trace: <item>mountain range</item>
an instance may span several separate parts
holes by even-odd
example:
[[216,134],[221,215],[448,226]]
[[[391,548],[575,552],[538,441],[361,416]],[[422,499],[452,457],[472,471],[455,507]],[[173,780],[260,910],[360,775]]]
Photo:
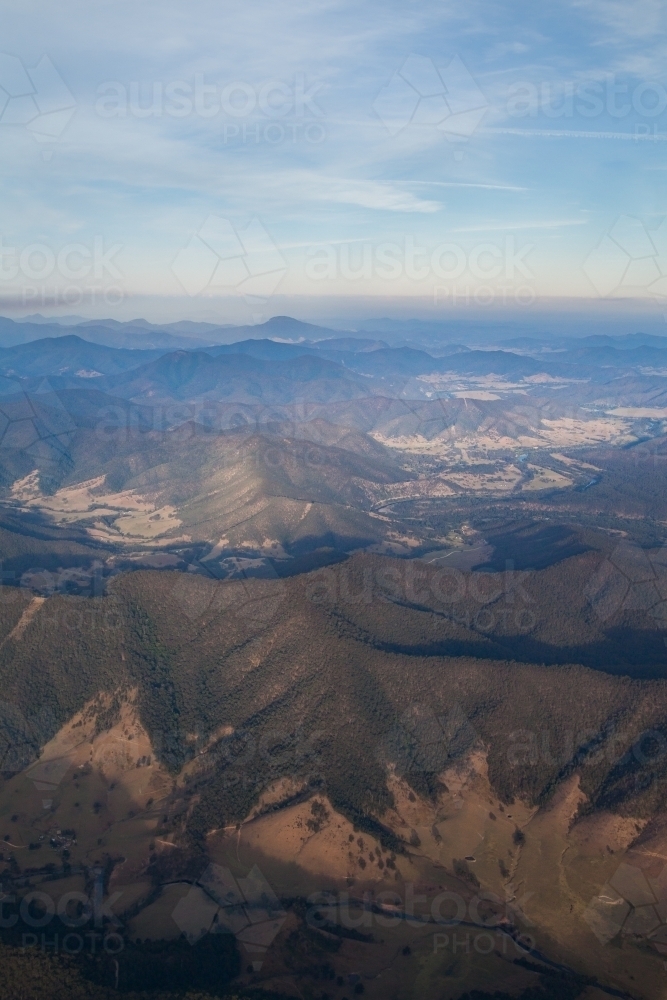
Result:
[[[113,995],[271,998],[367,995],[384,1000],[389,975],[406,997],[421,996],[540,1000],[661,995],[667,940],[667,763],[667,555],[667,351],[657,336],[514,337],[504,329],[486,342],[403,343],[405,328],[338,331],[277,317],[259,327],[97,322],[53,326],[34,317],[2,328],[0,384],[0,873],[9,925],[0,929],[8,995],[37,978],[51,994],[107,1000]],[[122,950],[23,961],[22,936],[49,910],[95,931],[94,917],[64,906],[94,896],[108,907],[99,933],[118,935]],[[434,933],[484,939],[484,949],[439,963]]]

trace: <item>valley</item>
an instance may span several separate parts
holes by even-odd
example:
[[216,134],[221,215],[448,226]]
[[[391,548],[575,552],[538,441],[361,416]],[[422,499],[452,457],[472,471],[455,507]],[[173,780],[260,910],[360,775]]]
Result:
[[[658,346],[565,346],[546,354],[540,345],[425,351],[311,328],[304,343],[289,342],[249,336],[232,344],[116,348],[71,334],[9,347],[0,387],[0,673],[0,878],[5,896],[0,944],[9,972],[0,997],[14,1000],[11,976],[52,978],[54,996],[209,996],[476,1000],[489,996],[540,1000],[661,997],[667,956],[666,838],[667,406]],[[38,951],[30,970],[23,961],[42,925],[61,942],[50,956]],[[99,948],[68,951],[61,943],[79,930],[99,935]]]

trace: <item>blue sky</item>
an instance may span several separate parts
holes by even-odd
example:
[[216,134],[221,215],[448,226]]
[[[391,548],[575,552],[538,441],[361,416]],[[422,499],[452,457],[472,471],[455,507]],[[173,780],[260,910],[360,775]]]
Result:
[[667,290],[667,150],[667,62],[665,58],[665,4],[648,0],[636,2],[466,3],[226,2],[154,3],[4,0],[0,84],[9,92],[0,119],[2,185],[0,308],[6,314],[58,311],[166,320],[188,316],[234,322],[287,311],[301,315],[441,313],[460,308],[525,308],[564,299],[589,300],[609,309],[620,298],[640,309],[662,314]]

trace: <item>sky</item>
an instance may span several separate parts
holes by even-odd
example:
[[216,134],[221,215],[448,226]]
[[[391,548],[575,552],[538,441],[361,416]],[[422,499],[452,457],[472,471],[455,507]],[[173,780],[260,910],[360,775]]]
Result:
[[545,307],[662,316],[667,312],[667,7],[658,0],[559,0],[546,6],[527,2],[341,2],[337,0],[152,2],[4,0],[0,68],[0,178],[0,313],[17,317],[31,313],[243,322],[287,312],[304,318],[383,315],[522,314]]

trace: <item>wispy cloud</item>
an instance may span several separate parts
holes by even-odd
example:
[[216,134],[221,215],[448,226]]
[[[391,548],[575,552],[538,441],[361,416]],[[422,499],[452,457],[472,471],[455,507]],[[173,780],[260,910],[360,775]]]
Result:
[[587,225],[591,221],[587,218],[579,218],[575,219],[564,219],[542,220],[538,219],[517,221],[510,219],[500,222],[491,222],[478,226],[464,226],[451,228],[451,232],[460,233],[487,232],[504,232],[509,233],[517,231],[534,230],[548,230]]
[[320,196],[326,200],[340,203],[393,212],[404,212],[431,213],[440,211],[443,207],[441,203],[420,198],[393,185],[385,183],[368,181],[357,182],[335,182],[330,189]]
[[[39,240],[58,248],[65,238],[122,243],[129,291],[163,292],[173,258],[212,213],[242,228],[257,216],[280,248],[295,248],[412,238],[421,246],[435,247],[450,233],[497,233],[530,230],[537,249],[561,254],[549,258],[545,288],[556,274],[563,289],[578,287],[577,266],[618,215],[644,216],[661,203],[667,110],[638,114],[631,98],[645,84],[667,87],[667,10],[663,0],[569,0],[550,6],[474,0],[466,5],[427,0],[420,4],[303,0],[280,6],[268,1],[192,0],[187,10],[175,0],[95,4],[72,0],[65,19],[57,0],[42,0],[38,8],[24,0],[4,0],[3,48],[33,67],[43,52],[51,57],[76,101],[76,114],[47,157],[25,127],[0,123],[3,240],[18,248]],[[392,135],[372,105],[412,52],[446,68],[458,56],[488,104],[484,117],[454,142],[438,128],[439,116],[456,108],[456,85],[446,89],[452,108],[428,97],[413,120],[416,92],[397,89],[397,100],[406,100],[406,126]],[[193,89],[197,80],[214,91],[184,115],[138,113],[129,100],[132,87],[163,94],[178,81]],[[561,104],[559,96],[593,80],[602,88],[600,109]],[[105,119],[97,107],[99,87],[113,82],[127,95],[121,114]],[[253,106],[243,115],[222,105],[234,89]],[[511,104],[512,87],[525,86],[531,102],[524,114]],[[388,294],[388,286],[368,283],[367,294]],[[621,87],[615,107],[607,87]]]
[[467,188],[500,191],[523,192],[529,189],[524,186],[496,183],[489,183],[458,181],[437,181],[408,181],[407,184],[433,187],[456,188]]

